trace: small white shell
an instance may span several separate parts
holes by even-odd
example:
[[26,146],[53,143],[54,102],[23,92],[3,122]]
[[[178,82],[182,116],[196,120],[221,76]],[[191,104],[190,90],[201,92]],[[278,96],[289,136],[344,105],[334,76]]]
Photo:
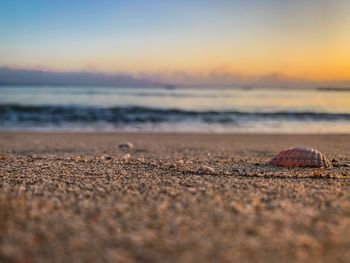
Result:
[[133,147],[134,149],[134,145],[130,142],[122,142],[124,143],[120,143],[118,146],[119,149],[128,150],[132,149]]

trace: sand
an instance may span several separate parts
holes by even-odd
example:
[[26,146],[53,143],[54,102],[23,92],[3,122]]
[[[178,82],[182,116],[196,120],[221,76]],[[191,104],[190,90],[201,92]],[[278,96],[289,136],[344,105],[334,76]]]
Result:
[[[267,161],[280,151],[292,146],[304,145],[314,147],[339,163],[349,162],[350,135],[225,135],[121,134],[88,134],[0,133],[0,262],[350,262],[350,167],[337,167],[330,169],[306,168],[279,168],[266,165]],[[132,142],[136,146],[132,149],[119,149],[116,145],[126,141]]]

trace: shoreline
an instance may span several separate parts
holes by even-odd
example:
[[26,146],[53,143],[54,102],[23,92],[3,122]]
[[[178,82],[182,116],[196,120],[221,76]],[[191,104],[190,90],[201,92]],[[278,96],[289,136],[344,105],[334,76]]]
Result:
[[282,133],[278,132],[272,133],[257,132],[247,133],[243,132],[229,133],[230,132],[224,133],[214,133],[182,132],[168,132],[156,131],[152,132],[144,131],[146,132],[140,131],[136,131],[128,132],[122,131],[118,132],[110,131],[59,131],[45,131],[27,130],[29,131],[23,130],[14,131],[8,130],[0,130],[0,136],[4,134],[62,134],[60,135],[69,134],[78,134],[84,135],[84,134],[107,135],[123,135],[136,134],[141,136],[144,135],[158,135],[156,134],[165,135],[170,135],[174,136],[189,135],[222,136],[220,135],[227,136],[235,136],[254,135],[258,136],[263,135],[269,135],[273,136],[275,135],[298,136],[302,135],[303,136],[315,136],[324,135],[339,136],[337,135],[344,136],[350,136],[350,133],[310,133],[306,132],[302,133],[292,133],[294,132],[286,133]]

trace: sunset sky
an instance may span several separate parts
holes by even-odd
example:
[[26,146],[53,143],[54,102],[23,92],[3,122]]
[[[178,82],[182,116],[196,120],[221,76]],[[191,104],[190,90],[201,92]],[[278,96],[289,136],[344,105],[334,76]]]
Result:
[[280,74],[289,78],[313,80],[350,80],[350,1],[346,0],[211,0],[178,0],[174,1],[150,0],[101,1],[97,0],[58,0],[54,1],[42,0],[0,0],[0,66],[23,68],[66,71],[75,70],[85,70],[101,72],[115,72],[178,77],[187,74],[205,78],[246,77]]

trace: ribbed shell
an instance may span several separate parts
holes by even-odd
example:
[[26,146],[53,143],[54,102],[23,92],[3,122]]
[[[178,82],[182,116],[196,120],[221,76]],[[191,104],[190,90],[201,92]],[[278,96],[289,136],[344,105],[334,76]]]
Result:
[[316,150],[311,148],[303,147],[298,147],[290,149],[281,152],[268,163],[270,164],[283,167],[332,167],[331,163],[323,154]]

